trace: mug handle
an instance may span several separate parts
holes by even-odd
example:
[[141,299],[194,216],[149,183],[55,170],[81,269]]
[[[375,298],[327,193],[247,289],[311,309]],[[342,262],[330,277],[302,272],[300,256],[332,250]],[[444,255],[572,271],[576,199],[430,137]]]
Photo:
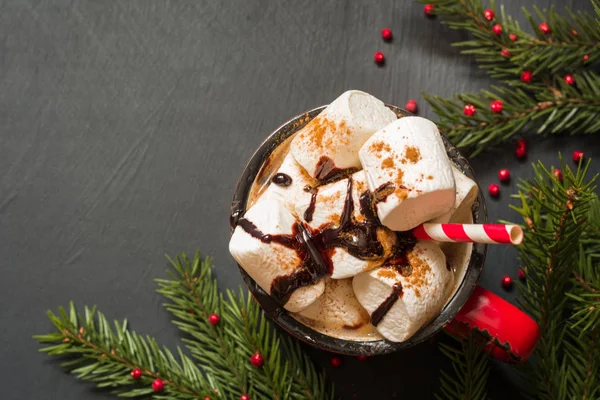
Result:
[[465,305],[459,312],[452,322],[445,327],[448,333],[464,337],[465,332],[457,327],[461,325],[469,329],[476,329],[483,333],[489,339],[490,343],[487,348],[494,357],[503,361],[515,363],[522,363],[532,354],[539,337],[539,328],[536,322],[524,312],[507,301],[480,286],[476,286],[472,294]]

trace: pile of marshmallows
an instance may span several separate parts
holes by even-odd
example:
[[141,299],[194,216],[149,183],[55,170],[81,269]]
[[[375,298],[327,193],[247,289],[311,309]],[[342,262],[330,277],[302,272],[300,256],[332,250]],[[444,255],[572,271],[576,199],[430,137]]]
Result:
[[[278,172],[287,174],[293,179],[290,186],[279,186],[272,183],[244,216],[265,234],[291,234],[293,225],[299,220],[315,228],[328,224],[338,224],[346,196],[347,178],[319,186],[318,175],[323,172],[322,160],[329,160],[329,167],[340,169],[354,168],[352,197],[355,217],[360,220],[359,195],[367,189],[374,192],[382,186],[392,184],[394,189],[384,200],[376,204],[376,212],[393,245],[394,231],[408,231],[425,222],[469,222],[471,207],[477,195],[477,185],[454,166],[448,158],[443,141],[435,124],[421,117],[398,117],[383,102],[366,93],[352,90],[344,93],[299,131],[291,142],[291,147]],[[383,337],[394,342],[404,342],[441,311],[453,287],[454,273],[447,268],[445,256],[437,243],[419,241],[407,256],[413,273],[408,276],[384,265],[385,257],[379,262],[358,259],[339,247],[332,256],[333,270],[331,277],[309,286],[298,288],[283,306],[290,312],[314,315],[315,308],[326,307],[324,300],[320,305],[328,281],[346,279],[351,285],[356,299],[370,315],[392,295],[394,285],[401,282],[403,293],[375,328]],[[264,243],[237,226],[230,241],[230,251],[235,259],[268,294],[275,278],[293,273],[300,265],[301,261],[294,250],[275,243]],[[308,186],[319,187],[312,221],[304,222],[304,215],[311,202],[311,194],[303,189]],[[353,312],[341,312],[340,318],[353,318]],[[345,321],[346,325],[352,326],[353,321]]]

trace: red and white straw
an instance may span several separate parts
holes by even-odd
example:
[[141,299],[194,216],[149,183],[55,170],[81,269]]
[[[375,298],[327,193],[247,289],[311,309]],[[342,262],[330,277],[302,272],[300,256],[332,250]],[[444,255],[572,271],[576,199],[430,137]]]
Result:
[[425,223],[414,229],[413,233],[416,239],[443,242],[469,242],[495,244],[510,244],[517,245],[521,243],[523,239],[523,232],[520,226],[516,225],[490,224],[447,224]]

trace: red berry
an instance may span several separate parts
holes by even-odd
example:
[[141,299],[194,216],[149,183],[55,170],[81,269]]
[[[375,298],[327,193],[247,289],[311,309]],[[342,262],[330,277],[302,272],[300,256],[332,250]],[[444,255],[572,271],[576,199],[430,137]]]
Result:
[[511,55],[511,53],[507,50],[509,49],[502,49],[501,51],[501,55],[505,57],[510,57]]
[[527,151],[525,147],[517,147],[515,151],[515,154],[518,159],[523,159],[526,157],[527,153]]
[[210,397],[205,397],[204,400],[211,400]]
[[498,113],[502,112],[503,106],[503,104],[501,100],[495,100],[490,103],[490,108],[493,113]]
[[470,104],[466,104],[463,109],[463,113],[467,116],[474,116],[476,113],[476,109],[474,105]]
[[424,7],[424,12],[426,16],[431,17],[435,15],[435,9],[434,5],[430,4],[426,4]]
[[492,28],[493,33],[498,36],[499,35],[501,35],[503,30],[502,25],[498,24],[495,24]]
[[575,163],[579,163],[584,157],[584,153],[581,151],[576,151],[578,150],[574,151],[572,156],[573,160]]
[[364,355],[359,355],[358,358],[359,361],[363,362],[367,360],[368,360],[369,357]]
[[220,320],[220,316],[218,314],[214,314],[214,313],[210,315],[208,319],[209,323],[214,326],[218,324],[219,324]]
[[252,355],[250,359],[250,363],[255,367],[259,368],[263,366],[264,362],[264,360],[261,354],[257,352],[256,353]]
[[512,278],[509,276],[504,276],[502,279],[502,286],[507,289],[508,289],[512,287]]
[[384,41],[390,41],[393,39],[393,35],[391,29],[387,28],[385,28],[381,30],[381,35]]
[[587,54],[583,56],[583,61],[585,62],[589,60],[589,54],[588,56]]
[[506,182],[510,181],[511,175],[509,170],[507,169],[501,169],[499,172],[498,176],[500,181],[502,182]]
[[526,83],[530,83],[532,80],[532,74],[531,72],[526,70],[527,71],[523,71],[521,75],[521,80]]
[[511,33],[510,35],[509,33],[509,39],[512,41],[517,41],[518,39],[518,38],[515,34]]
[[542,23],[540,23],[539,26],[540,32],[541,30],[544,34],[548,34],[552,31],[551,30],[548,24],[544,22]]
[[572,31],[571,31],[574,36],[577,36],[578,34],[578,32],[577,31],[573,29]]
[[499,196],[500,192],[500,188],[498,184],[490,184],[488,188],[489,195],[493,197],[495,197]]
[[523,280],[527,279],[526,278],[525,272],[521,269],[519,269],[518,274],[519,279]]
[[417,104],[415,100],[409,100],[405,105],[405,109],[410,112],[412,113],[416,113],[418,109],[418,108]]
[[495,15],[493,11],[489,9],[488,9],[484,11],[484,18],[488,20],[488,21],[492,21],[493,20]]
[[142,376],[142,372],[140,368],[134,368],[131,372],[130,374],[133,379],[135,380],[139,380]]
[[527,147],[527,143],[525,139],[518,139],[516,143],[516,148],[525,148]]
[[331,366],[335,368],[339,368],[342,364],[342,359],[339,357],[335,356],[331,358]]
[[153,387],[154,392],[160,392],[164,390],[164,383],[160,378],[159,380],[158,378],[154,380],[152,384],[152,389]]
[[575,79],[572,75],[567,74],[564,78],[565,83],[567,83],[569,85],[573,85],[575,83]]
[[556,178],[560,181],[564,180],[563,179],[563,176],[561,170],[559,169],[555,169],[553,173]]
[[381,52],[376,52],[374,56],[374,59],[375,63],[379,65],[383,65],[385,61],[385,57],[383,53]]
[[240,400],[250,400],[250,399],[249,395],[245,394],[243,394],[240,398]]

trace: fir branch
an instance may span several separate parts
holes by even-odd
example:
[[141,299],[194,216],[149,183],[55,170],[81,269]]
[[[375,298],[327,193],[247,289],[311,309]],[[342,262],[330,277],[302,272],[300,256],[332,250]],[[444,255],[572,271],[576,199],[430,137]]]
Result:
[[[595,399],[600,397],[600,386],[597,382],[600,378],[600,233],[595,229],[591,229],[580,243],[579,260],[573,273],[572,290],[566,294],[570,300],[569,304],[571,315],[568,322],[569,328],[567,332],[568,339],[565,343],[565,356],[568,362],[567,367],[567,391],[569,398]],[[600,203],[596,199],[592,204],[593,214],[600,212]],[[590,227],[595,228],[599,226],[593,216],[590,220]]]
[[[489,359],[488,352],[484,349],[489,343],[489,337],[478,331],[473,329],[465,333],[465,338],[460,340],[458,345],[441,343],[440,348],[441,352],[452,361],[453,375],[441,370],[441,378],[440,387],[441,395],[436,395],[437,400],[485,400],[487,397],[486,385],[490,370],[488,363]],[[458,326],[457,329],[464,330],[464,328]]]
[[[270,326],[257,303],[241,291],[237,294],[227,290],[225,297],[219,295],[216,282],[212,276],[210,259],[201,261],[198,253],[191,261],[183,254],[174,260],[170,259],[174,270],[169,280],[156,280],[160,287],[158,291],[171,301],[164,306],[176,317],[175,324],[191,337],[182,339],[196,361],[216,377],[221,392],[239,396],[240,392],[249,393],[251,398],[293,399],[328,399],[334,397],[333,388],[327,385],[323,374],[316,372],[313,363],[290,340],[282,342],[279,333]],[[265,361],[262,368],[253,367],[248,361],[255,352],[261,353]],[[216,326],[212,326],[206,322],[211,313],[218,313],[222,321]]]
[[[518,22],[506,13],[502,6],[499,14],[494,1],[490,1],[490,9],[495,12],[495,17],[491,22],[484,18],[485,8],[480,0],[417,0],[422,3],[430,3],[434,5],[436,14],[443,18],[443,22],[453,29],[467,31],[473,36],[470,40],[454,43],[453,46],[464,48],[461,53],[474,55],[481,67],[489,72],[493,78],[514,80],[514,84],[519,84],[518,77],[523,70],[530,70],[537,76],[545,77],[567,70],[574,72],[594,62],[599,57],[600,41],[600,32],[593,15],[574,12],[566,7],[565,11],[568,17],[562,17],[553,6],[548,11],[533,7],[538,20],[524,7],[523,12],[532,28],[533,35],[522,30]],[[539,26],[540,22],[547,22],[551,28],[551,33],[547,35],[540,31]],[[502,34],[496,35],[491,29],[496,24],[502,25]],[[516,35],[517,40],[510,40],[509,34]],[[507,50],[510,56],[502,55],[501,50]]]
[[[111,388],[113,393],[121,397],[141,397],[154,393],[150,383],[159,378],[165,383],[164,396],[154,398],[185,399],[195,399],[210,395],[210,386],[207,378],[203,376],[190,359],[178,349],[179,362],[169,350],[160,348],[154,339],[142,336],[128,330],[126,321],[120,323],[115,321],[113,329],[104,315],[85,306],[84,317],[76,312],[75,306],[71,302],[68,315],[61,306],[57,315],[49,311],[48,316],[56,328],[56,332],[45,335],[33,336],[41,343],[50,345],[39,350],[53,356],[68,357],[61,365],[80,379],[93,382],[100,388]],[[130,375],[131,370],[137,367],[142,370],[143,376],[135,382]]]
[[[544,12],[534,7],[537,20],[526,9],[522,9],[536,34],[530,34],[522,30],[517,22],[502,9],[492,22],[484,18],[485,9],[480,0],[417,0],[434,4],[436,12],[452,28],[469,32],[474,38],[452,45],[464,48],[463,53],[474,55],[480,67],[488,71],[491,76],[502,81],[503,86],[494,86],[491,91],[458,94],[452,99],[423,94],[440,119],[440,129],[460,149],[474,156],[493,145],[510,140],[514,136],[525,130],[535,130],[538,134],[547,135],[567,132],[571,134],[590,134],[600,132],[600,122],[596,117],[600,102],[600,75],[588,69],[600,56],[600,26],[593,15],[567,10],[568,18],[558,14],[554,8]],[[501,100],[504,105],[503,112],[496,114],[492,112],[489,105],[492,100]],[[476,116],[465,116],[463,110],[464,104],[473,104],[477,109]],[[551,33],[547,35],[540,31],[538,25],[544,20],[551,26]],[[575,77],[575,86],[569,86],[562,80],[567,72]],[[522,82],[521,75],[525,70],[534,74],[531,82]],[[500,36],[493,33],[492,26],[499,22],[503,27],[503,32]],[[513,42],[508,35],[513,33],[518,39]],[[495,4],[491,1],[491,9],[496,11]],[[597,8],[598,0],[591,0]]]
[[[459,148],[472,150],[473,157],[489,147],[508,140],[521,131],[535,129],[538,134],[552,135],[567,131],[571,134],[590,134],[600,132],[600,120],[596,117],[600,106],[600,75],[585,72],[580,75],[574,75],[578,85],[577,89],[557,79],[554,83],[558,89],[554,88],[533,93],[517,88],[493,86],[491,91],[483,91],[478,94],[466,93],[456,95],[456,100],[449,99],[423,94],[439,118],[439,129]],[[489,105],[492,100],[501,100],[504,105],[502,113],[496,114],[491,111]],[[463,104],[473,104],[477,109],[476,116],[466,116],[463,112]]]
[[[41,343],[51,344],[41,350],[54,356],[69,357],[62,365],[72,371],[78,378],[94,382],[100,387],[111,387],[115,394],[124,397],[139,397],[152,395],[153,398],[176,400],[205,398],[218,399],[237,399],[245,392],[255,399],[334,399],[333,388],[328,385],[323,374],[317,372],[309,358],[291,338],[282,341],[278,333],[268,322],[257,304],[241,290],[239,294],[228,291],[226,297],[219,293],[216,282],[212,276],[210,259],[201,260],[198,252],[192,261],[184,253],[174,260],[169,258],[174,269],[170,270],[171,279],[158,279],[159,290],[170,302],[164,306],[177,318],[174,322],[187,336],[183,341],[193,357],[194,361],[178,349],[179,362],[168,349],[160,348],[154,339],[141,336],[128,330],[126,322],[116,323],[114,331],[103,314],[85,308],[84,317],[77,314],[72,303],[68,314],[61,308],[58,315],[47,313],[57,330],[52,333],[34,337]],[[250,356],[258,351],[264,358],[264,366],[252,367]],[[165,385],[164,391],[155,394],[150,384],[159,377]],[[214,312],[222,318],[217,326],[209,324],[208,318]],[[133,368],[142,369],[142,377],[136,381],[129,375]]]
[[540,326],[541,335],[535,351],[536,362],[527,364],[532,395],[537,398],[559,399],[568,398],[569,382],[575,377],[582,378],[581,371],[572,371],[580,365],[575,360],[588,357],[589,343],[573,341],[574,336],[564,321],[569,312],[566,293],[578,261],[579,242],[588,228],[587,216],[596,199],[594,182],[596,177],[586,182],[586,174],[589,164],[582,166],[574,173],[561,161],[563,181],[559,181],[550,170],[540,163],[533,166],[534,178],[530,181],[520,181],[519,194],[515,196],[521,203],[520,207],[512,206],[524,219],[525,238],[519,249],[519,256],[527,275],[526,283],[518,285],[521,294],[520,305],[534,317]]

